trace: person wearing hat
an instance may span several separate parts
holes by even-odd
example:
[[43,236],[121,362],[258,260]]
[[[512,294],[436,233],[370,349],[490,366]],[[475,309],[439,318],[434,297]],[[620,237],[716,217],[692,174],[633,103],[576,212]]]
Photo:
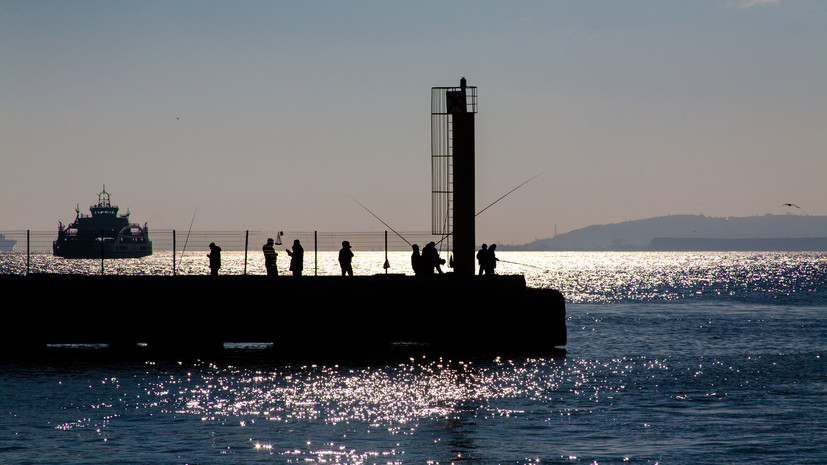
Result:
[[341,268],[342,272],[342,276],[347,276],[345,275],[353,276],[353,272],[351,264],[352,259],[354,255],[351,249],[351,247],[348,241],[342,241],[342,248],[340,249],[338,258]]
[[265,264],[265,268],[268,276],[278,276],[277,263],[277,254],[274,247],[274,239],[268,237],[266,244],[262,248],[264,256]]

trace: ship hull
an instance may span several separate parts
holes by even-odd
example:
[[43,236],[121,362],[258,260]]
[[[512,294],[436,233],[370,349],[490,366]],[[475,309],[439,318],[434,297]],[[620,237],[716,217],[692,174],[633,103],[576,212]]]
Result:
[[55,243],[53,247],[53,255],[64,258],[73,259],[116,259],[139,258],[152,255],[152,250],[151,245],[111,247],[112,246],[105,246],[102,251],[100,243]]

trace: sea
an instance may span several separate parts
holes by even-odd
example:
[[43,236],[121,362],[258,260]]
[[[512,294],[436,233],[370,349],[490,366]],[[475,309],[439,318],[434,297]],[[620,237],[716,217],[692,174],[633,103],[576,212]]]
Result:
[[[564,355],[461,358],[415,355],[405,359],[359,363],[290,364],[265,356],[269,348],[252,344],[227,344],[223,355],[210,358],[97,357],[106,347],[51,347],[75,355],[0,359],[0,464],[19,464],[459,464],[827,464],[827,254],[772,252],[499,252],[498,274],[523,274],[529,286],[561,290],[566,300],[568,339]],[[0,273],[17,274],[28,272],[171,274],[170,257],[163,254],[138,260],[107,263],[0,254]],[[355,252],[355,274],[408,273],[408,253],[391,252],[384,270],[384,252]],[[222,274],[263,274],[262,258],[226,251]],[[334,253],[305,254],[305,274],[339,274]],[[207,274],[206,258],[200,253],[184,261],[176,273]],[[509,316],[509,307],[487,316],[492,325]],[[13,296],[3,296],[5,324],[11,324],[7,311],[15,305]],[[94,296],[66,296],[66,311],[79,311],[72,302]],[[163,305],[159,302],[130,302],[134,306]],[[388,312],[394,312],[394,302],[385,302]]]

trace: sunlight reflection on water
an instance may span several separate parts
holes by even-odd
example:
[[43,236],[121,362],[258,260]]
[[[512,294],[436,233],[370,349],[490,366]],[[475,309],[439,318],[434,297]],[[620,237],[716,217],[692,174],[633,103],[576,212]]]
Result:
[[767,303],[809,300],[816,304],[824,301],[827,296],[827,253],[719,252],[578,252],[572,253],[558,252],[535,255],[519,254],[513,261],[533,259],[532,265],[546,267],[544,271],[534,270],[525,273],[529,286],[559,289],[569,302],[580,303],[666,301],[689,299],[716,299],[730,297],[735,299]]
[[[790,414],[820,387],[806,380],[801,369],[823,367],[811,353],[789,356],[769,353],[755,354],[755,346],[707,356],[692,355],[691,349],[663,355],[634,354],[634,344],[613,349],[627,355],[464,361],[422,358],[383,366],[269,366],[265,363],[183,362],[148,362],[142,367],[75,373],[62,371],[41,373],[30,395],[62,399],[61,409],[50,416],[56,431],[72,431],[84,444],[81,455],[103,452],[109,442],[140,450],[137,459],[152,462],[158,450],[173,450],[198,463],[224,453],[246,462],[275,456],[288,463],[444,463],[463,460],[490,463],[530,463],[529,457],[542,457],[542,463],[581,463],[582,458],[600,459],[600,463],[657,463],[660,457],[682,458],[668,463],[693,463],[692,456],[709,458],[705,438],[717,437],[722,431],[737,432],[740,441],[768,440],[763,429],[754,427],[767,413],[762,398],[794,381],[790,388],[810,394],[775,399],[775,420],[788,424],[799,419]],[[624,333],[618,340],[633,340],[634,327],[620,328],[614,323],[603,323]],[[140,431],[153,430],[152,449],[143,448]],[[776,445],[787,440],[777,431],[770,442]],[[203,443],[204,432],[209,432],[210,443]],[[596,351],[606,354],[609,343]],[[735,460],[755,454],[729,456]],[[695,324],[687,321],[683,333]]]
[[[555,358],[443,360],[419,357],[398,363],[306,366],[281,364],[262,355],[267,349],[237,345],[221,360],[160,360],[108,363],[0,363],[0,422],[0,449],[8,461],[46,463],[128,461],[147,463],[212,463],[226,455],[238,462],[336,463],[349,464],[382,463],[765,463],[767,455],[784,464],[805,456],[810,463],[824,463],[824,345],[827,323],[827,253],[629,253],[499,252],[498,273],[524,273],[529,286],[560,289],[567,299],[568,354]],[[357,274],[383,273],[384,253],[358,253],[353,265]],[[121,262],[125,272],[133,266],[148,274],[169,272],[160,255],[155,265],[145,260]],[[82,264],[42,257],[44,269],[80,272]],[[320,274],[339,274],[334,254],[319,254]],[[407,273],[408,253],[390,254],[391,273]],[[226,253],[226,273],[243,270],[243,253]],[[206,275],[206,257],[194,256],[185,268]],[[248,273],[263,274],[263,269],[249,258]],[[91,274],[99,271],[99,263],[87,263]]]
[[[557,289],[561,291],[568,302],[579,303],[659,301],[730,298],[760,302],[819,302],[827,296],[827,253],[741,252],[498,252],[497,273],[502,274],[524,274],[529,287]],[[352,266],[357,276],[390,273],[412,275],[409,252],[388,252],[389,270],[384,270],[385,252],[356,252]],[[150,275],[172,275],[172,254],[162,252],[140,259],[108,260],[104,264],[106,274]],[[96,260],[67,260],[44,254],[34,254],[30,265],[32,273],[62,273],[101,274],[101,263]],[[304,275],[341,275],[336,252],[320,252],[316,255],[305,251]],[[209,275],[206,254],[192,252],[176,260],[177,273],[184,275]],[[26,274],[26,254],[0,253],[0,274]],[[245,274],[245,252],[223,252],[221,274]],[[249,253],[246,260],[246,273],[250,275],[265,275],[263,259],[260,253]],[[278,263],[280,275],[289,274],[289,258],[280,253]]]

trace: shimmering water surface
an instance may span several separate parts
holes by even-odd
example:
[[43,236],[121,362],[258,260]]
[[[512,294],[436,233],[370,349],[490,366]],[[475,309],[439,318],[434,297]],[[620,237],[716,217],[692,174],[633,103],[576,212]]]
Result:
[[[553,358],[471,359],[424,358],[360,365],[284,365],[259,356],[261,348],[231,346],[223,358],[196,360],[110,360],[99,358],[0,361],[0,463],[435,463],[690,464],[746,463],[827,464],[827,372],[824,361],[827,342],[827,253],[500,253],[499,272],[522,272],[531,286],[561,289],[567,300],[569,341],[567,355]],[[354,264],[357,274],[381,273],[385,254],[356,254],[365,260]],[[45,267],[59,269],[88,266],[91,273],[100,272],[100,264],[49,263],[51,257],[41,257]],[[405,272],[407,253],[391,254],[392,272]],[[321,259],[320,274],[337,274],[334,255]],[[244,260],[229,252],[226,269],[233,273]],[[6,271],[19,265],[19,257],[5,258]],[[146,273],[165,274],[161,263]],[[248,263],[248,273],[259,274],[258,269]]]

